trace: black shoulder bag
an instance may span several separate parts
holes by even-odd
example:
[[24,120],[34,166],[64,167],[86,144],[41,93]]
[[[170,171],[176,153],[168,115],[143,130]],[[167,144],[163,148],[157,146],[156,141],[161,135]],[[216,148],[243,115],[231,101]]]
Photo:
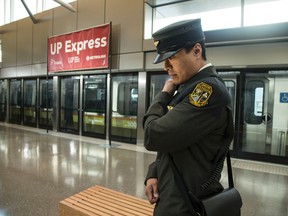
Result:
[[[199,199],[194,195],[189,193],[185,184],[179,173],[171,155],[172,154],[168,154],[169,161],[176,181],[184,199],[187,206],[189,210],[193,216],[240,216],[241,214],[242,200],[240,195],[236,188],[234,188],[233,176],[232,172],[231,161],[229,151],[230,140],[233,135],[233,122],[232,125],[228,125],[227,130],[228,135],[224,141],[223,146],[218,155],[220,159],[211,177],[207,183],[214,180],[215,176],[221,171],[225,158],[227,158],[227,162],[228,180],[229,187],[218,193],[210,196],[203,199]],[[231,112],[228,118],[232,118]]]
[[[170,154],[169,156],[169,160],[171,164],[175,179],[181,192],[184,199],[189,210],[193,216],[240,216],[241,214],[242,200],[240,195],[236,188],[234,188],[231,163],[229,151],[227,153],[227,161],[228,177],[229,187],[218,193],[203,199],[198,199],[193,195],[189,194],[187,189],[172,159]],[[199,203],[202,208],[203,209],[199,209]],[[193,207],[197,202],[197,206]]]

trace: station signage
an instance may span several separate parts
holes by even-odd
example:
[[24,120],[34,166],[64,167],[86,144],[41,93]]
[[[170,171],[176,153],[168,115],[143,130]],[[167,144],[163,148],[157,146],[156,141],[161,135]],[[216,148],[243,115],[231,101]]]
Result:
[[280,92],[280,103],[288,103],[288,92]]
[[90,69],[94,69],[109,68],[110,25],[111,24],[106,24],[100,26],[66,34],[52,37],[48,38],[48,72],[56,72],[69,71]]

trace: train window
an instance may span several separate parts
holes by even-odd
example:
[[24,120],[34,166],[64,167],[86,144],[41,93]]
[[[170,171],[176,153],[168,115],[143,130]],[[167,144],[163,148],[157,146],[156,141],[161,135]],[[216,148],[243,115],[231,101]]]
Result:
[[79,130],[79,92],[80,80],[79,76],[72,76],[70,77],[66,77],[61,79],[61,89],[60,102],[61,106],[60,113],[60,130],[62,131],[69,132],[75,132]]
[[254,109],[254,115],[257,116],[262,116],[263,112],[263,88],[261,87],[259,87],[255,89],[255,94]]
[[40,87],[39,102],[39,106],[40,104],[38,119],[39,117],[39,127],[41,128],[52,129],[53,127],[53,116],[52,118],[53,110],[53,79],[51,78],[47,79],[40,79]]
[[5,82],[1,80],[0,81],[0,121],[5,121],[6,117],[6,89],[7,87]]
[[138,93],[138,83],[132,82],[123,82],[119,84],[118,89],[118,95],[117,102],[118,100],[117,107],[118,113],[122,115],[136,115],[137,113]]
[[78,79],[73,77],[73,79],[69,77],[70,78],[63,79],[61,85],[61,91],[63,94],[63,96],[61,102],[61,106],[65,107],[69,109],[78,109],[79,103],[79,95],[78,91],[79,87],[79,81]]
[[84,90],[84,107],[85,111],[90,112],[92,112],[105,113],[106,105],[106,86],[105,77],[103,78],[97,78],[99,79],[93,78],[89,78],[85,79]]
[[264,98],[263,96],[264,88],[264,84],[262,81],[256,80],[258,81],[254,80],[252,81],[248,81],[246,85],[244,110],[245,119],[246,123],[251,124],[261,124],[262,120],[264,106],[263,108],[263,102]]
[[133,101],[137,101],[138,99],[138,89],[136,88],[132,88],[131,91],[131,100]]
[[10,86],[10,105],[15,106],[15,105],[17,106],[21,106],[22,101],[21,96],[21,82],[18,80],[13,81],[15,80],[11,81]]
[[9,105],[10,103],[9,110],[9,122],[20,124],[21,122],[22,111],[21,113],[22,104],[21,81],[19,80],[11,80],[10,83],[10,100]]
[[82,125],[83,123],[82,131],[84,135],[95,136],[101,138],[105,138],[106,128],[106,95],[106,91],[107,75],[91,75],[86,77],[84,77],[83,84],[83,118]]
[[[44,108],[52,108],[53,106],[53,80],[51,79],[48,80],[48,86],[47,84],[47,80],[41,80],[40,83],[41,88],[40,89],[40,106]],[[48,87],[48,92],[47,90]]]
[[138,94],[138,75],[135,73],[127,73],[123,74],[115,75],[112,78],[112,98],[111,102],[112,104],[111,127],[111,138],[116,141],[131,143],[136,143],[137,133],[137,128]]
[[235,85],[236,87],[235,81],[231,80],[224,80],[225,85],[229,92],[231,96],[232,102],[232,109],[234,113],[235,96],[235,92],[236,90]]
[[36,87],[36,79],[34,80],[24,80],[23,85],[24,83],[23,96],[23,123],[26,124],[30,125],[31,124],[35,125],[36,123],[36,113],[37,115],[36,108],[36,92],[37,94]]
[[162,89],[166,81],[170,78],[168,74],[154,74],[150,76],[150,80],[149,87],[150,85],[149,92],[149,102],[148,106],[149,106],[155,97]]
[[0,80],[0,104],[4,104],[4,103],[6,100],[6,86],[4,82]]
[[24,83],[24,106],[30,107],[31,106],[35,106],[36,104],[36,80],[25,80]]

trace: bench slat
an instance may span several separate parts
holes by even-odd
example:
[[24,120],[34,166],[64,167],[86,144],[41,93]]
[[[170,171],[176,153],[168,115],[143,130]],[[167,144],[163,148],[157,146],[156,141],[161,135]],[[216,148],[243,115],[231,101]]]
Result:
[[149,216],[153,215],[154,206],[149,203],[148,201],[106,188],[98,186],[94,186],[79,193],[67,198],[63,200],[59,203],[60,212],[60,216]]
[[70,202],[74,205],[76,205],[76,206],[86,210],[97,215],[97,214],[102,215],[117,215],[126,216],[125,214],[128,216],[133,216],[126,213],[126,212],[122,214],[120,213],[122,212],[117,212],[117,209],[114,209],[108,206],[102,205],[98,203],[91,203],[90,200],[84,200],[80,198],[74,196],[72,197]]
[[100,212],[96,212],[86,211],[88,210],[81,208],[83,207],[76,206],[73,204],[64,200],[62,201],[61,201],[59,205],[60,211],[60,216],[106,216],[108,215]]
[[[106,191],[102,192],[102,191],[97,191],[97,197],[101,196],[101,199],[111,203],[111,204],[114,203],[117,205],[126,206],[126,208],[128,204],[131,209],[145,210],[143,211],[146,212],[148,208],[152,213],[154,208],[148,201],[144,201],[140,199],[139,200],[134,197],[127,195],[124,194],[125,196],[117,194],[113,194],[113,191],[107,194]],[[92,196],[96,195],[95,194],[95,191],[92,191],[88,190],[84,192]],[[78,193],[80,194],[84,193],[82,192],[83,193]]]
[[[121,199],[126,200],[130,202],[136,203],[140,203],[143,204],[143,199],[142,199],[125,194],[119,192],[104,188],[98,188],[94,186],[94,187],[87,189],[88,190],[84,192],[89,192],[89,191],[93,193],[102,194],[106,194],[107,196],[111,196],[116,198],[120,197]],[[147,204],[149,204],[148,202],[147,200]]]

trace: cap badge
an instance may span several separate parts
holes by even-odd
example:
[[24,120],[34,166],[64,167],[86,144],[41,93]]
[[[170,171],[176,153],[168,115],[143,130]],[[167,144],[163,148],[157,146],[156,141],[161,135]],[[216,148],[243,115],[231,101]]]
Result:
[[156,47],[157,47],[160,41],[154,41],[155,48]]
[[167,107],[168,111],[171,111],[173,108],[173,106],[168,105]]
[[202,107],[208,104],[208,101],[210,97],[211,96],[213,91],[211,86],[203,82],[202,82],[198,84],[197,84],[193,91],[189,95],[189,100],[191,104],[198,107]]

